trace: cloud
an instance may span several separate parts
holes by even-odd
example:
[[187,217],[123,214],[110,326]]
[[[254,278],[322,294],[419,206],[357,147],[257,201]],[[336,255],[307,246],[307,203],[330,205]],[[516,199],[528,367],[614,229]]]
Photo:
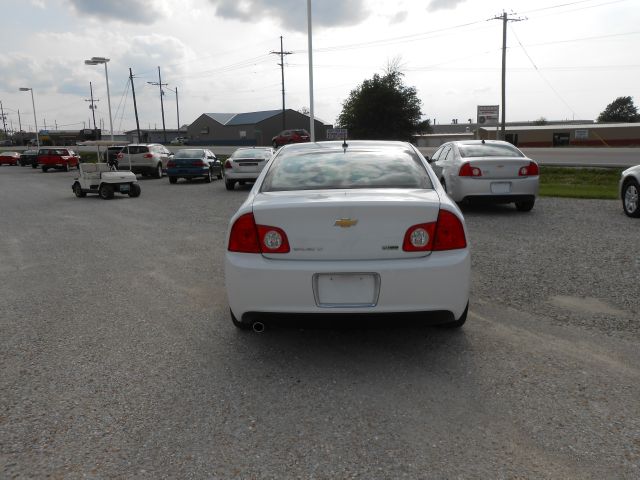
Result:
[[390,24],[396,24],[404,22],[407,18],[408,16],[408,12],[406,11],[399,11],[401,12],[397,12],[392,18],[391,17]]
[[[277,21],[285,27],[296,31],[307,32],[307,17],[306,2],[299,0],[209,0],[216,8],[217,15],[224,18],[234,19],[247,22],[255,22],[256,18],[267,17]],[[316,0],[312,5],[313,27],[338,27],[358,24],[368,17],[369,12],[364,5],[364,0]]]
[[94,17],[110,20],[117,20],[128,23],[152,23],[156,17],[165,17],[165,9],[156,0],[69,0],[72,7],[79,15]]
[[439,10],[447,10],[456,9],[457,5],[465,2],[467,0],[431,0],[426,10],[433,12]]

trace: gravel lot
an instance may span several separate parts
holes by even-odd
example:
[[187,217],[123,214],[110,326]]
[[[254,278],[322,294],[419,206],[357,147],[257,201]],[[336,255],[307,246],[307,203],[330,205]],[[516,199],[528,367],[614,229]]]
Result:
[[141,198],[75,199],[70,188],[74,173],[52,172],[0,166],[0,365],[0,478],[411,478],[640,478],[640,344],[639,332],[640,222],[624,217],[619,202],[541,199],[529,215],[502,206],[464,209],[473,249],[473,284],[469,321],[459,333],[412,325],[364,329],[280,328],[261,335],[237,331],[229,322],[223,280],[224,239],[228,218],[246,196],[247,189],[227,193],[222,182],[168,184],[168,180],[141,180]]

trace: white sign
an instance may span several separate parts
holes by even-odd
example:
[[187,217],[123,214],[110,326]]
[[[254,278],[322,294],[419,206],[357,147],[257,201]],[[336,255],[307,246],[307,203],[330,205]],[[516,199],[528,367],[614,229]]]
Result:
[[497,125],[499,120],[500,105],[487,105],[483,106],[479,105],[477,108],[477,121],[478,125],[484,126]]
[[579,129],[575,130],[575,139],[578,140],[588,140],[589,136],[589,131],[586,129]]
[[327,129],[327,140],[340,140],[347,139],[348,137],[348,131],[347,129],[339,128],[333,128],[331,129]]

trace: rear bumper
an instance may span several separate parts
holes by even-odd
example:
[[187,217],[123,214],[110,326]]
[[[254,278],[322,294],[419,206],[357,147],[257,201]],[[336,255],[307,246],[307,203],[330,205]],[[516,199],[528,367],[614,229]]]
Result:
[[539,176],[519,178],[491,179],[460,177],[451,177],[448,187],[450,197],[456,202],[460,202],[467,199],[483,198],[488,201],[511,202],[534,198],[537,196],[539,188]]
[[[347,314],[370,315],[382,315],[432,312],[439,315],[447,311],[455,320],[463,314],[469,299],[470,279],[470,254],[468,248],[445,252],[433,252],[428,257],[396,260],[368,261],[312,261],[272,260],[257,254],[226,252],[225,265],[225,280],[230,308],[237,318],[244,320],[254,314],[305,314],[339,316]],[[379,294],[375,306],[318,306],[314,275],[326,273],[358,273],[362,272],[373,273],[379,276]]]
[[172,177],[182,178],[186,178],[207,177],[209,170],[209,168],[195,168],[191,169],[177,168],[169,168],[166,172],[167,176]]
[[224,175],[226,179],[231,180],[240,180],[255,181],[259,177],[261,172],[236,172],[228,170],[225,170]]

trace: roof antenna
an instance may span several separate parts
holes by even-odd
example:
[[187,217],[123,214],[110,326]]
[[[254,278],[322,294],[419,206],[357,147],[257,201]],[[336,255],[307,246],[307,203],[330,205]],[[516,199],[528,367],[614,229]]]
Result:
[[483,138],[482,140],[482,144],[485,144],[485,140]]
[[342,148],[344,149],[344,153],[346,153],[346,149],[348,148],[347,139],[346,135],[343,136],[343,141]]

